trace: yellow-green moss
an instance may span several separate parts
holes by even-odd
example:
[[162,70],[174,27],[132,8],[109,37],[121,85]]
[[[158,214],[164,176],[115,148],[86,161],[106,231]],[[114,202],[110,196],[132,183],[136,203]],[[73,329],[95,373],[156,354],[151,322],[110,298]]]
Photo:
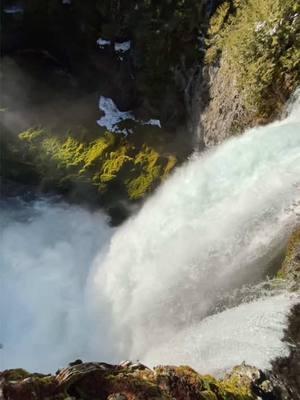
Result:
[[140,174],[137,178],[130,180],[127,181],[127,190],[129,198],[133,200],[137,200],[145,196],[146,193],[150,191],[155,182],[155,181],[159,176],[159,167],[155,167],[154,169],[153,167],[152,173],[147,173],[149,174],[144,173]]
[[6,376],[9,381],[15,381],[24,379],[31,375],[26,370],[19,368],[18,369],[14,369],[6,371]]
[[125,164],[129,162],[133,159],[127,155],[129,148],[125,145],[121,145],[116,151],[112,152],[109,153],[103,164],[100,176],[100,181],[103,182],[108,182],[116,178],[118,174],[125,165]]
[[289,241],[289,242],[286,253],[285,258],[283,265],[283,268],[289,263],[291,262],[295,255],[296,248],[297,249],[300,245],[300,229],[294,232]]
[[169,176],[169,175],[173,170],[175,167],[177,163],[177,158],[173,155],[169,155],[167,159],[167,163],[164,169],[163,174],[163,179]]
[[219,389],[221,396],[223,396],[224,400],[253,400],[254,398],[252,393],[251,392],[251,388],[249,385],[245,385],[241,384],[241,381],[236,377],[232,377],[232,378],[220,382],[219,385]]
[[138,176],[133,179],[129,178],[126,183],[128,195],[130,199],[135,200],[141,198],[153,188],[157,182],[157,181],[161,176],[163,179],[162,161],[158,152],[148,146],[144,145],[141,150],[134,159],[135,171],[138,171]]
[[50,156],[53,160],[57,161],[59,168],[68,168],[77,166],[84,162],[84,154],[85,150],[84,145],[77,140],[69,136],[63,143],[57,138],[53,137],[46,139],[42,142],[42,148],[46,154]]
[[38,137],[39,139],[41,135],[45,134],[45,131],[42,129],[37,129],[31,128],[19,134],[19,138],[24,141],[29,142],[31,142],[37,139]]
[[299,285],[300,271],[300,261],[296,256],[300,248],[300,229],[297,229],[292,235],[288,243],[285,255],[284,260],[280,269],[277,274],[277,278],[282,279],[294,279],[295,283]]
[[191,368],[187,366],[182,366],[178,367],[161,367],[155,368],[155,370],[158,381],[162,378],[170,376],[170,377],[174,376],[182,381],[187,388],[191,388],[195,393],[200,393],[199,399],[212,400],[218,399],[227,400],[254,400],[255,398],[251,391],[251,384],[250,380],[242,378],[236,375],[233,375],[223,380],[218,380],[209,375],[201,375]]
[[31,129],[18,135],[23,144],[22,152],[28,156],[37,169],[47,187],[55,183],[55,186],[67,188],[75,181],[96,187],[99,192],[107,192],[116,181],[120,190],[127,194],[129,199],[136,200],[141,199],[154,188],[161,181],[166,178],[176,165],[176,157],[172,155],[163,156],[151,146],[145,144],[137,145],[124,138],[111,133],[107,132],[96,140],[90,141],[73,136],[71,132],[59,136],[40,128],[35,130]]
[[90,143],[87,147],[84,156],[84,166],[82,171],[84,171],[88,168],[92,166],[97,162],[99,162],[99,160],[105,154],[107,150],[115,144],[115,137],[112,133],[108,132],[105,132],[104,136]]
[[271,114],[283,105],[287,97],[299,84],[300,76],[300,3],[293,0],[234,0],[230,8],[229,2],[223,3],[212,18],[210,24],[208,46],[206,57],[206,63],[214,63],[220,53],[230,68],[231,79],[236,79],[239,90],[243,93],[248,108],[256,111],[258,115],[264,117]]

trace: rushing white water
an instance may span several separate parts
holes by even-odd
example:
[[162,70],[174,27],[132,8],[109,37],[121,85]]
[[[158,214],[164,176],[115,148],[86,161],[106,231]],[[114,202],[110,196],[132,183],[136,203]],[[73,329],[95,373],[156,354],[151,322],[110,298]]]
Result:
[[300,141],[299,104],[285,121],[250,131],[247,135],[227,142],[215,150],[202,156],[197,156],[179,170],[145,205],[138,215],[117,231],[112,239],[109,252],[104,261],[100,260],[95,279],[95,296],[99,305],[106,301],[111,310],[112,321],[108,324],[117,335],[122,331],[122,338],[117,339],[118,351],[142,359],[146,351],[170,340],[176,332],[197,323],[208,314],[221,294],[245,283],[256,282],[266,275],[269,267],[273,265],[291,224],[291,219],[287,209],[299,195],[300,159]]
[[170,337],[169,341],[151,348],[144,357],[145,364],[160,364],[165,363],[189,365],[207,373],[219,374],[246,360],[248,364],[258,366],[262,369],[267,369],[271,367],[270,361],[274,358],[274,355],[283,357],[289,354],[288,347],[282,345],[282,332],[285,327],[285,317],[295,300],[291,297],[286,295],[278,295],[273,297],[259,300],[233,308],[206,318],[199,323],[191,326]]
[[93,258],[100,249],[105,247],[111,233],[104,216],[99,213],[92,214],[79,208],[45,202],[36,202],[28,206],[17,203],[8,205],[2,204],[0,215],[1,226],[0,259],[0,340],[4,348],[0,350],[0,370],[4,368],[23,366],[29,369],[39,369],[49,372],[82,354],[92,359],[97,352],[90,346],[89,337],[93,327],[90,323],[86,299],[87,282]]
[[229,141],[202,156],[197,155],[171,177],[143,207],[137,215],[115,231],[108,227],[103,216],[65,205],[40,202],[21,208],[6,206],[1,211],[1,240],[0,343],[4,344],[0,352],[0,368],[22,366],[31,369],[52,370],[77,357],[115,361],[125,358],[139,359],[150,363],[168,362],[189,364],[204,372],[218,372],[245,360],[265,369],[272,358],[287,353],[287,345],[281,342],[288,311],[296,299],[286,292],[272,297],[262,298],[212,316],[220,297],[227,295],[244,284],[256,284],[273,271],[283,245],[296,220],[291,207],[299,197],[300,155],[300,138],[299,105],[296,105],[290,116],[282,122],[252,130],[246,135]]

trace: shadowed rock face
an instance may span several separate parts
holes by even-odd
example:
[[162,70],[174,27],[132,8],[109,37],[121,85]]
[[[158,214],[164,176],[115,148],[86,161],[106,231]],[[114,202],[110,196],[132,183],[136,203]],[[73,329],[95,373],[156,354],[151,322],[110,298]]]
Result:
[[159,400],[219,400],[223,399],[242,400],[256,399],[258,395],[263,399],[276,399],[275,390],[270,381],[267,380],[263,373],[256,368],[244,365],[234,368],[232,372],[226,376],[224,380],[217,380],[210,376],[203,376],[188,367],[159,366],[151,370],[139,363],[124,362],[118,365],[112,365],[104,363],[83,363],[79,359],[68,367],[59,371],[54,375],[31,374],[21,369],[9,370],[0,373],[0,390],[1,398],[5,400],[44,400],[48,399],[59,400],[77,400],[81,399],[92,400]]
[[289,357],[277,359],[273,364],[273,368],[272,371],[274,375],[274,380],[281,389],[281,399],[286,400],[292,399],[295,400],[300,400],[300,350],[299,346],[300,340],[300,303],[293,308],[289,318],[289,326],[285,333],[285,340],[291,343],[291,351]]
[[[300,315],[300,304],[297,304],[292,310],[289,319],[288,327],[285,332],[284,340],[290,343],[290,353],[289,357],[277,359],[273,364],[272,372],[277,383],[281,388],[281,393],[282,399],[286,400],[291,399],[296,400],[300,400]],[[284,261],[278,275],[283,278],[291,281],[295,290],[299,290],[300,282],[300,229],[298,229],[292,235],[288,244]]]

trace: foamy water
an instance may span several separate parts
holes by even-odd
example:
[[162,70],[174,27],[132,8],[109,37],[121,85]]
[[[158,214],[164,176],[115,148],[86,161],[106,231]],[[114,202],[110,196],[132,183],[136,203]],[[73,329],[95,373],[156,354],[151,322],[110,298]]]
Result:
[[259,297],[247,304],[235,304],[234,308],[212,315],[222,296],[226,296],[245,284],[254,285],[273,272],[286,239],[297,222],[293,208],[299,197],[300,155],[299,105],[295,105],[293,111],[286,120],[261,128],[252,130],[242,137],[231,140],[203,155],[196,155],[173,175],[145,204],[141,210],[121,227],[114,230],[108,227],[105,217],[100,213],[91,213],[80,208],[50,201],[23,203],[3,202],[0,215],[0,314],[0,343],[4,344],[0,352],[0,369],[11,367],[23,367],[33,370],[52,371],[76,358],[116,362],[126,358],[139,359],[151,365],[158,363],[189,364],[203,372],[219,372],[243,361],[267,368],[274,357],[287,354],[288,346],[281,341],[289,310],[296,300],[288,291],[272,296]]

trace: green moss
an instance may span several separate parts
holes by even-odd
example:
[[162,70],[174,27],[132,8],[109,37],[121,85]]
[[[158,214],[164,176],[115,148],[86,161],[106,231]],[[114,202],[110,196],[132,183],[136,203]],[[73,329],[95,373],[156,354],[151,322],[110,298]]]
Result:
[[43,140],[41,150],[48,156],[53,160],[56,161],[59,168],[69,168],[76,167],[83,163],[84,159],[85,151],[84,145],[77,140],[69,136],[62,142],[56,137],[51,137]]
[[127,180],[127,190],[129,198],[133,200],[136,200],[143,197],[154,188],[157,183],[158,179],[163,175],[160,156],[157,151],[145,145],[144,145],[141,150],[136,156],[134,160],[135,170],[138,174],[138,176],[132,179],[131,178]]
[[111,181],[116,178],[118,174],[125,165],[133,159],[127,155],[129,149],[127,145],[122,145],[115,151],[109,153],[103,164],[102,169],[100,175],[100,180],[102,183]]
[[111,374],[105,377],[106,384],[110,387],[110,391],[123,391],[139,396],[138,398],[156,399],[167,400],[172,400],[167,394],[163,393],[159,386],[154,382],[148,379],[145,379],[142,373],[132,373],[132,371],[124,371],[121,373]]
[[201,375],[188,366],[181,366],[179,367],[159,367],[155,369],[158,381],[160,381],[164,384],[164,377],[171,379],[179,380],[186,388],[186,390],[190,390],[194,393],[198,394],[199,399],[217,400],[254,400],[256,397],[252,394],[250,380],[243,381],[243,379],[235,375],[231,376],[224,380],[218,380],[209,375]]
[[217,396],[212,391],[208,390],[204,391],[202,391],[201,394],[201,400],[218,400]]
[[297,229],[292,235],[289,241],[287,246],[285,255],[284,260],[280,269],[277,274],[277,278],[282,279],[287,279],[292,278],[295,282],[295,283],[299,285],[300,273],[300,262],[297,256],[300,250],[300,229]]
[[220,382],[219,389],[221,395],[223,396],[224,400],[254,400],[255,398],[251,391],[251,389],[250,385],[243,385],[240,380],[236,377],[232,377],[232,378]]
[[7,380],[11,381],[15,381],[24,379],[32,375],[25,370],[20,368],[17,369],[14,369],[5,371],[5,373]]
[[[37,169],[42,178],[44,188],[59,188],[64,191],[71,190],[74,183],[78,183],[93,187],[100,193],[109,193],[113,191],[118,191],[118,197],[123,193],[127,193],[127,197],[132,200],[139,200],[154,189],[158,183],[167,177],[176,165],[177,160],[174,155],[163,156],[150,145],[137,143],[111,133],[107,132],[96,140],[90,141],[86,139],[80,139],[70,132],[59,136],[51,132],[39,128],[29,130],[18,135],[22,144],[21,150]],[[153,141],[152,133],[149,140]]]
[[87,169],[95,165],[108,149],[114,145],[115,141],[115,137],[112,133],[106,132],[103,137],[100,138],[90,143],[85,152],[84,157],[84,166],[82,170],[83,173],[86,169]]
[[173,155],[169,155],[167,159],[167,162],[165,168],[164,166],[163,179],[167,177],[168,177],[175,167],[178,161],[177,162],[177,158]]
[[291,262],[295,255],[296,249],[300,247],[300,229],[294,232],[289,241],[289,242],[286,253],[285,258],[283,265],[284,268],[285,266],[285,265]]
[[32,142],[46,133],[45,132],[43,129],[37,129],[31,128],[19,134],[19,138],[24,141],[27,142]]
[[230,68],[231,79],[235,76],[238,87],[243,94],[248,109],[254,110],[261,117],[268,117],[282,107],[287,97],[299,84],[300,76],[300,4],[291,0],[234,0],[230,9],[229,2],[222,3],[211,20],[209,32],[208,48],[206,56],[206,63],[214,63],[220,53]]

